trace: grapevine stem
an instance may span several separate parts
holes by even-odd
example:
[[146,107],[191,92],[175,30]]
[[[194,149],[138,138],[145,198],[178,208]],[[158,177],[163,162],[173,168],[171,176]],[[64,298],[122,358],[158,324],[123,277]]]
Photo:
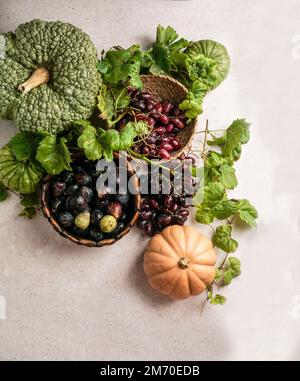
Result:
[[207,297],[206,297],[202,303],[200,314],[200,316],[202,316],[204,309],[205,305],[206,305],[208,300]]
[[133,150],[129,148],[128,151],[130,155],[134,157],[145,161],[149,164],[158,166],[160,168],[165,169],[169,171],[171,171],[170,168],[164,166],[160,164],[158,164],[154,162],[145,156],[137,153],[133,151]]
[[229,224],[232,224],[237,215],[238,214],[234,214],[231,220],[228,221]]
[[226,253],[226,254],[221,264],[221,265],[217,268],[222,269],[228,257],[229,253]]
[[127,113],[127,111],[126,111],[122,113],[115,119],[115,120],[110,123],[110,127],[111,127],[121,120]]
[[208,120],[206,120],[206,127],[204,132],[205,134],[203,144],[202,157],[204,157],[205,153],[206,146],[208,133]]

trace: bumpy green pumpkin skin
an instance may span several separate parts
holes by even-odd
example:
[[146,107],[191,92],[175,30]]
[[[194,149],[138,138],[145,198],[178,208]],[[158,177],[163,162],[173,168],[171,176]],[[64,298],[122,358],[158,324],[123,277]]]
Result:
[[[95,105],[100,83],[100,75],[97,70],[96,65],[97,61],[96,50],[88,35],[71,24],[60,22],[50,22],[39,20],[33,20],[18,27],[14,33],[8,33],[0,35],[0,118],[7,119],[14,119],[18,128],[23,131],[32,132],[46,131],[52,133],[57,133],[70,126],[73,120],[90,117]],[[21,94],[17,87],[29,78],[35,69],[40,67],[47,69],[50,73],[50,81],[35,88],[26,94]]]
[[215,71],[214,69],[213,75],[215,79],[213,85],[211,86],[211,90],[215,88],[227,77],[230,67],[230,58],[226,49],[223,45],[215,41],[211,40],[199,40],[201,41],[194,42],[186,49],[185,53],[192,59],[200,55],[204,55],[203,56],[213,60],[216,64]]
[[21,194],[26,194],[33,193],[36,189],[42,178],[44,174],[40,168],[38,163],[31,160],[22,161],[18,161],[13,154],[11,150],[7,145],[0,150],[0,181],[7,187]]

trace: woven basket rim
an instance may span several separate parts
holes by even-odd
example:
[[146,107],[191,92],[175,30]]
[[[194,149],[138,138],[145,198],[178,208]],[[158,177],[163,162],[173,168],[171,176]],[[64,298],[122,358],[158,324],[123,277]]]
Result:
[[186,94],[188,93],[188,89],[180,82],[171,76],[167,75],[159,74],[143,74],[139,76],[143,79],[144,78],[149,78],[154,77],[164,79],[166,79],[182,88]]
[[[141,205],[141,196],[140,192],[138,188],[139,182],[138,177],[131,164],[130,165],[130,160],[126,159],[127,161],[127,170],[134,178],[136,189],[138,192],[134,195],[131,196],[134,197],[134,212],[132,217],[126,226],[124,230],[120,232],[118,236],[114,238],[106,238],[98,242],[88,239],[77,237],[68,232],[68,231],[59,225],[49,207],[48,202],[48,198],[50,182],[54,175],[48,175],[44,178],[43,182],[42,187],[40,198],[42,209],[44,216],[52,226],[56,232],[60,234],[64,238],[66,238],[72,242],[81,245],[89,247],[101,247],[111,245],[117,242],[131,231],[132,227],[136,224],[139,214]],[[117,152],[114,152],[115,159],[118,159],[121,155]]]

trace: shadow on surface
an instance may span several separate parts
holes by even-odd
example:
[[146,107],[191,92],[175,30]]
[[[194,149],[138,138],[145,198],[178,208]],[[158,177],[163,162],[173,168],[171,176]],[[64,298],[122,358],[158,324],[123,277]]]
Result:
[[158,293],[158,292],[151,288],[147,281],[146,275],[143,270],[143,253],[137,256],[133,265],[130,270],[129,277],[130,282],[135,289],[138,290],[139,294],[144,301],[149,301],[153,305],[171,305],[175,303],[174,301],[165,296]]

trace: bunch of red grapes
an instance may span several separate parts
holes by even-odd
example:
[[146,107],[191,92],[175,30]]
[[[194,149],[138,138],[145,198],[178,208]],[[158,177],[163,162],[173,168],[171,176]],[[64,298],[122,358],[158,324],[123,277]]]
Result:
[[[178,173],[170,174],[169,185],[169,191],[167,194],[163,193],[163,188],[162,184],[164,180],[161,174],[159,178],[159,185],[157,194],[151,194],[151,183],[154,181],[148,176],[144,179],[140,177],[141,184],[144,181],[148,183],[145,189],[142,185],[142,194],[143,200],[137,226],[141,229],[143,229],[148,236],[152,236],[157,233],[161,232],[166,227],[172,225],[184,225],[189,215],[187,198],[192,197],[195,191],[196,182],[191,173],[183,178],[179,171]],[[185,157],[182,155],[182,167],[196,164],[195,163],[195,159],[191,157]],[[183,189],[177,189],[175,180],[177,176],[179,176],[182,188]],[[143,190],[147,191],[143,194]]]
[[140,111],[136,113],[135,117],[137,121],[142,120],[146,122],[151,128],[151,132],[143,141],[138,143],[133,146],[133,151],[151,158],[158,158],[166,160],[169,160],[172,152],[179,150],[181,148],[181,144],[176,136],[180,130],[185,129],[186,118],[183,112],[171,102],[167,101],[161,102],[156,102],[148,92],[141,92],[135,89],[129,89],[129,94],[131,97],[131,106]]

